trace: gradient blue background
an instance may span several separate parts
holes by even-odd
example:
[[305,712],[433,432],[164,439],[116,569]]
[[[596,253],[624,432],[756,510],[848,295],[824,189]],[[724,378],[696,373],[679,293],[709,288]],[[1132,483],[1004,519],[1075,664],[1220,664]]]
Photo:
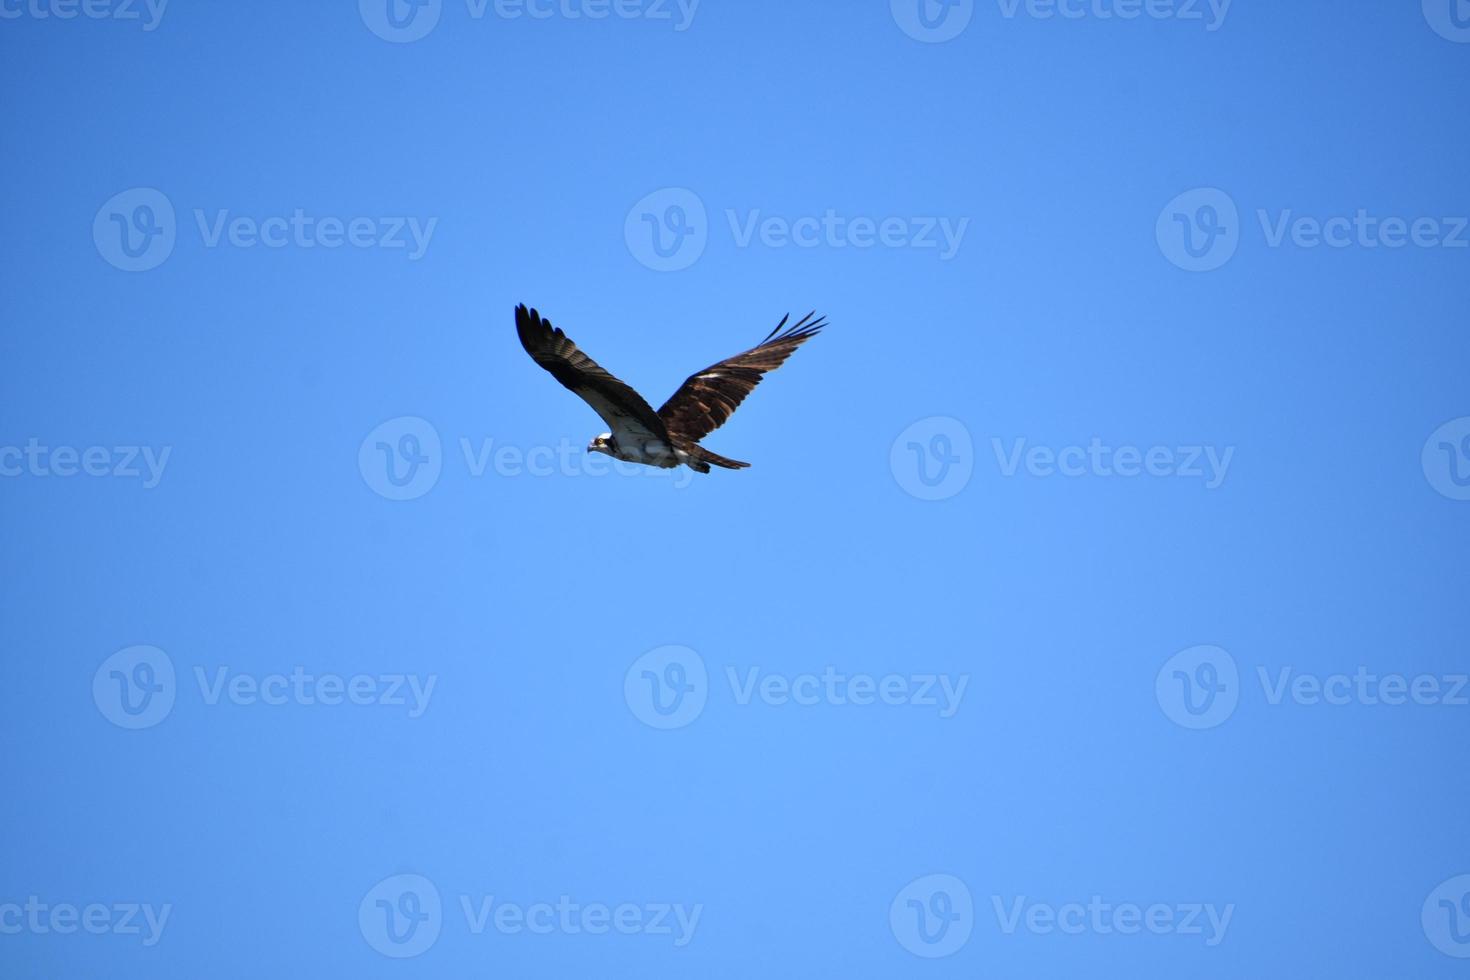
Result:
[[[173,446],[164,480],[2,478],[0,901],[173,903],[162,943],[121,936],[0,935],[4,978],[337,976],[676,977],[1457,976],[1465,969],[1425,939],[1419,906],[1439,882],[1469,870],[1464,707],[1268,705],[1254,671],[1463,673],[1470,506],[1435,493],[1419,463],[1429,433],[1470,410],[1466,250],[1267,248],[1253,214],[1470,215],[1464,102],[1470,49],[1433,33],[1417,4],[1235,3],[1225,23],[1007,18],[988,2],[954,41],[924,45],[899,30],[886,2],[702,2],[688,31],[661,20],[472,20],[457,0],[423,41],[392,45],[369,32],[353,3],[172,3],[161,22],[0,20],[3,98],[0,445]],[[579,446],[603,426],[519,350],[510,312],[532,302],[657,404],[690,371],[757,341],[785,310],[821,309],[833,325],[761,388],[709,445],[755,467],[694,480],[469,475],[457,441]],[[845,672],[969,675],[962,708],[737,705],[722,677],[726,664],[790,676],[831,665]],[[654,936],[470,935],[458,895],[504,900],[704,904],[692,944]],[[1227,481],[1002,476],[989,440],[1065,446],[1099,436],[1113,444],[1236,446]],[[817,215],[970,217],[960,254],[945,263],[932,250],[736,247],[723,212]],[[204,248],[192,209],[213,214],[438,217],[429,251]],[[204,704],[192,668],[258,675],[307,671],[438,675],[430,709]],[[990,900],[1083,901],[1235,904],[1227,937],[1003,934]],[[441,939],[413,961],[382,958],[358,932],[357,904],[378,880],[406,871],[430,877],[447,903]],[[1153,228],[1166,201],[1196,186],[1226,189],[1246,223],[1238,255],[1220,271],[1191,275],[1162,256]],[[1231,651],[1245,685],[1234,717],[1207,732],[1176,726],[1155,701],[1154,676],[1174,652],[1208,642]],[[939,871],[966,881],[977,906],[972,939],[944,960],[915,959],[889,931],[888,904],[911,879]],[[623,675],[640,654],[668,643],[697,649],[714,682],[704,714],[676,732],[646,727],[623,700]],[[179,211],[178,247],[159,269],[130,275],[102,260],[90,231],[102,202],[131,187],[158,187]],[[686,271],[650,272],[624,244],[624,217],[642,196],[665,186],[692,188],[710,209],[709,249]],[[126,732],[93,705],[93,671],[131,643],[162,647],[181,672],[176,707],[156,728]],[[890,443],[912,421],[955,416],[975,438],[974,479],[948,501],[915,500],[889,469]],[[419,500],[387,501],[358,472],[358,444],[381,421],[423,416],[444,438],[443,477]]]

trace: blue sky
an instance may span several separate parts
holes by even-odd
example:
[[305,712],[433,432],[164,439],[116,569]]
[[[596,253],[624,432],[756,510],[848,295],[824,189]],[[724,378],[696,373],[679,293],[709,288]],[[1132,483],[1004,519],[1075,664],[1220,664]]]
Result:
[[[1462,753],[1470,705],[1464,607],[1470,526],[1470,343],[1465,328],[1470,149],[1458,96],[1470,78],[1470,3],[1043,2],[552,0],[210,4],[0,0],[0,81],[5,87],[0,452],[3,773],[0,962],[5,977],[510,976],[1457,976],[1470,952],[1470,866]],[[535,306],[657,406],[689,373],[757,342],[787,311],[831,320],[706,445],[753,468],[705,475],[613,467],[582,449],[605,426],[520,351],[511,310]]]

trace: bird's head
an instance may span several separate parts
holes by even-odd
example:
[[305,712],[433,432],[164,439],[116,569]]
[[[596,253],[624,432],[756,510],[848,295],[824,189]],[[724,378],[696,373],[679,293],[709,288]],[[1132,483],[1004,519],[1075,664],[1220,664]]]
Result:
[[603,433],[592,439],[587,448],[587,452],[596,452],[606,454],[610,456],[614,454],[614,450],[611,433]]

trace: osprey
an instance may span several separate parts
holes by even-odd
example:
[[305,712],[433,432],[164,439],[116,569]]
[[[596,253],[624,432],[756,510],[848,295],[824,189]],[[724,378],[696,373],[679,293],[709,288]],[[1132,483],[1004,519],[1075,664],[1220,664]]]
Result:
[[631,387],[602,368],[535,310],[520,304],[515,310],[517,331],[522,345],[535,362],[589,404],[612,430],[594,437],[586,449],[627,461],[668,469],[684,464],[698,472],[709,473],[712,465],[732,469],[746,468],[751,464],[725,458],[699,446],[699,441],[725,422],[768,371],[775,370],[803,343],[824,327],[826,318],[814,319],[814,312],[787,329],[788,316],[756,347],[717,363],[691,376],[657,412]]

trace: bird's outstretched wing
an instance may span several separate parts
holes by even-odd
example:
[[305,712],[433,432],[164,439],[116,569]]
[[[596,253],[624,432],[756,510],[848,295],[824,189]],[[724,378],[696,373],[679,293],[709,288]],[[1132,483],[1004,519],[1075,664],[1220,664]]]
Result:
[[760,345],[711,366],[691,376],[657,412],[675,439],[697,442],[726,422],[743,400],[760,382],[764,374],[781,366],[796,348],[821,330],[827,321],[810,313],[788,329],[789,314]]
[[645,438],[656,438],[669,445],[669,435],[664,422],[637,391],[605,370],[583,352],[562,331],[540,316],[536,310],[520,305],[515,310],[517,332],[522,345],[535,362],[546,370],[564,386],[586,401],[606,423],[613,434],[632,431]]

